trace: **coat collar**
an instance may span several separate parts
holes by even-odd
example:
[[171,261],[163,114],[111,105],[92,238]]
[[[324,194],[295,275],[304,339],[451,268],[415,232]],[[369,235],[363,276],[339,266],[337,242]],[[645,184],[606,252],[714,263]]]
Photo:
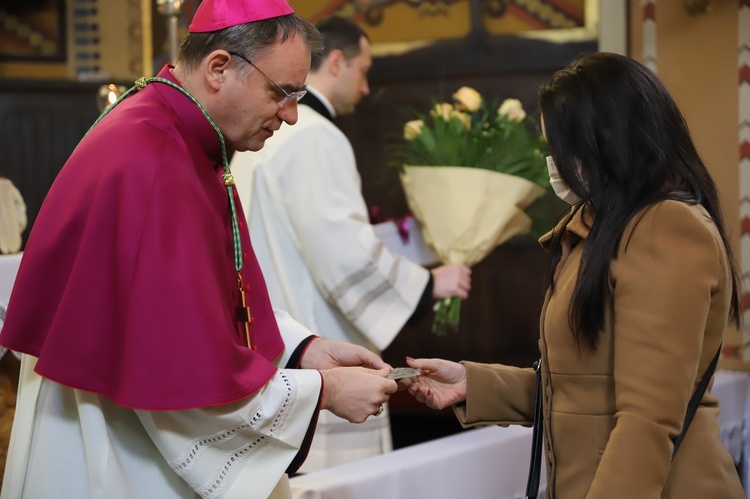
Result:
[[589,205],[585,205],[579,209],[572,207],[569,213],[564,216],[553,229],[540,238],[539,242],[545,250],[549,249],[550,244],[554,234],[560,231],[566,231],[569,237],[575,237],[580,240],[585,240],[588,236],[594,217],[593,208]]

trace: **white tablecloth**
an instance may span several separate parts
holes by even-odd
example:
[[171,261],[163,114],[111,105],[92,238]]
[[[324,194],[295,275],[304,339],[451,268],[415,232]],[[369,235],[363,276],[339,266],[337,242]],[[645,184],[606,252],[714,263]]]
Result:
[[[397,450],[393,452],[330,468],[290,479],[294,499],[401,499],[434,498],[509,499],[524,498],[530,455],[531,429],[520,427],[499,428],[494,426],[465,431],[461,433]],[[541,487],[544,491],[545,478],[543,473]]]
[[7,304],[12,290],[13,285],[22,256],[22,252],[17,254],[7,255],[0,255],[0,303]]
[[[524,497],[530,455],[531,429],[519,427],[486,427],[465,432],[394,451],[390,453],[334,467],[291,479],[292,494],[295,499],[413,499],[420,498],[445,499],[515,499]],[[719,370],[711,392],[719,398],[721,410],[719,418],[722,442],[727,446],[737,463],[750,461],[750,373]],[[744,484],[750,484],[750,473],[746,466],[741,472]],[[540,497],[544,497],[543,491],[546,478],[543,473]]]
[[720,426],[720,439],[732,456],[736,464],[740,466],[739,472],[748,497],[750,499],[750,374],[745,372],[718,370],[715,375],[714,384],[711,391],[720,400],[720,412],[718,418]]
[[[21,259],[23,254],[19,253],[10,255],[0,255],[0,329],[2,329],[5,317],[5,313]],[[8,351],[0,345],[0,358],[2,358]],[[15,354],[20,360],[20,354]]]

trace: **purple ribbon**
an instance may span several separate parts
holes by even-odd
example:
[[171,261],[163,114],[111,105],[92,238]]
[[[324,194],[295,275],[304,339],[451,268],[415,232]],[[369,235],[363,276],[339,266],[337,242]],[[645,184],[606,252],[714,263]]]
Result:
[[392,221],[396,225],[398,232],[403,244],[405,245],[409,244],[409,220],[414,216],[410,213],[400,218],[384,217],[379,206],[372,206],[369,210],[370,223],[374,224]]

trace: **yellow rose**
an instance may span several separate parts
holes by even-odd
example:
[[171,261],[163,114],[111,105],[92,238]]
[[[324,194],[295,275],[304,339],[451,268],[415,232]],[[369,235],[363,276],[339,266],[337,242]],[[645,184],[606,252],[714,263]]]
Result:
[[454,112],[454,108],[451,104],[447,103],[439,103],[435,105],[432,111],[430,111],[431,116],[436,117],[434,118],[441,117],[445,121],[450,121],[452,113]]
[[465,86],[458,89],[453,95],[453,97],[462,107],[471,112],[479,111],[482,101],[481,94],[471,87]]
[[410,141],[421,135],[424,124],[423,120],[413,120],[407,122],[404,126],[404,138]]
[[523,120],[526,116],[526,114],[521,103],[518,99],[506,99],[501,105],[498,110],[498,115],[502,116],[506,116],[512,121],[517,123]]
[[469,130],[471,129],[471,117],[468,113],[458,111],[454,111],[451,113],[451,117],[457,117],[460,122],[464,124],[468,131]]

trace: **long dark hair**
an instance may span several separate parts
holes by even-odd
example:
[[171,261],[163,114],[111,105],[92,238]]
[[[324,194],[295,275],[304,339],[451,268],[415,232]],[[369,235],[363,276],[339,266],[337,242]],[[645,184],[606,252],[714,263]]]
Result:
[[[594,219],[584,249],[570,308],[569,323],[576,337],[595,349],[604,323],[606,305],[610,298],[608,288],[610,263],[617,255],[617,249],[626,226],[641,211],[663,200],[674,199],[702,205],[716,224],[729,260],[733,281],[730,321],[739,326],[741,312],[738,277],[720,209],[716,187],[693,143],[683,116],[664,86],[652,71],[633,60],[616,54],[596,53],[580,57],[564,69],[554,74],[550,82],[541,86],[539,100],[550,151],[564,181],[583,200],[575,206],[578,211],[588,204],[594,210]],[[554,254],[560,254],[561,231],[553,237],[551,248]],[[577,174],[582,164],[585,181]],[[554,293],[554,268],[551,288]]]

